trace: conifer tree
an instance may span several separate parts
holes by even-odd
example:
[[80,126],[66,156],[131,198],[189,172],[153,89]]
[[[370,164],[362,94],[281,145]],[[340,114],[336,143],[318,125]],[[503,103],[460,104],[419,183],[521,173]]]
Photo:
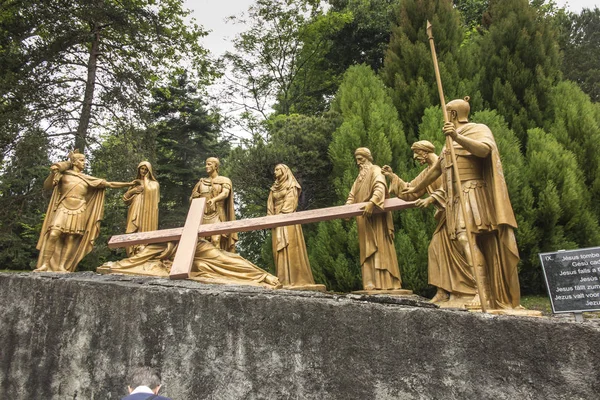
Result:
[[560,78],[560,60],[555,25],[545,18],[542,11],[530,5],[527,0],[491,0],[485,19],[487,30],[479,42],[483,72],[480,90],[487,107],[497,110],[508,122],[523,143],[525,143],[527,128],[542,127],[549,101],[550,89]]
[[434,74],[432,58],[426,28],[427,19],[432,23],[436,49],[440,71],[447,99],[458,98],[470,95],[474,103],[474,108],[479,108],[481,103],[473,81],[477,78],[475,62],[478,58],[468,53],[473,50],[468,46],[462,46],[464,38],[464,28],[461,23],[459,14],[450,0],[434,0],[426,1],[406,0],[398,3],[397,17],[388,49],[386,53],[382,76],[386,85],[392,89],[394,103],[397,109],[409,142],[416,141],[418,126],[426,108],[439,103],[439,96]]
[[[592,199],[586,187],[583,174],[573,153],[560,144],[554,137],[537,128],[528,131],[528,140],[526,156],[526,165],[535,198],[532,208],[534,212],[533,224],[537,238],[537,245],[532,246],[530,260],[536,267],[540,266],[534,255],[540,252],[595,246],[600,242],[600,229],[597,218],[591,210],[591,203]],[[531,288],[541,293],[543,282],[540,271],[538,267],[536,276],[532,276],[529,280],[533,286],[537,281],[538,287]]]
[[[568,81],[562,81],[550,91],[548,110],[549,118],[545,124],[545,130],[550,134],[563,146],[574,154],[577,160],[578,164],[584,175],[584,181],[587,185],[593,198],[600,198],[600,120],[595,112],[595,108],[589,97],[574,83]],[[600,218],[600,204],[593,202],[592,207],[597,217]]]
[[339,200],[345,200],[356,176],[354,150],[359,147],[369,147],[377,164],[381,166],[388,164],[400,173],[405,173],[408,164],[407,160],[411,160],[411,153],[391,99],[381,81],[367,65],[352,66],[347,71],[333,104],[333,109],[341,114],[343,123],[333,135],[329,151],[333,166],[334,186]]

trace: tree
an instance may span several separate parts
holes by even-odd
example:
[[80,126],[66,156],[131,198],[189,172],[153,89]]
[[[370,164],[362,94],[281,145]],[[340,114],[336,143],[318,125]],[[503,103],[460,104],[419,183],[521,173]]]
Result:
[[[550,93],[548,105],[549,118],[544,125],[546,132],[550,134],[566,149],[573,153],[584,176],[584,180],[593,198],[600,196],[600,120],[595,112],[595,106],[590,99],[574,82],[564,81],[554,87]],[[600,219],[600,204],[593,202],[592,209]]]
[[[3,23],[20,28],[17,35],[8,30],[0,30],[4,37],[0,41],[9,45],[0,57],[4,59],[15,53],[18,57],[1,72],[3,105],[26,104],[33,126],[44,126],[47,134],[75,140],[75,146],[83,152],[90,140],[89,132],[121,123],[139,123],[150,88],[164,75],[180,68],[181,63],[190,63],[199,82],[207,83],[213,74],[204,49],[197,42],[206,33],[194,24],[186,24],[183,19],[189,12],[182,9],[180,0],[163,0],[159,2],[147,0],[85,0],[71,1],[60,0],[51,2],[35,3],[20,1],[11,3],[13,10],[0,14]],[[48,96],[40,97],[34,88]],[[20,136],[20,132],[13,132],[13,138]]]
[[484,28],[487,29],[479,42],[483,74],[480,89],[486,106],[499,112],[504,117],[523,143],[525,143],[527,129],[534,127],[541,127],[546,116],[544,111],[548,108],[550,91],[560,78],[560,59],[557,42],[557,33],[552,22],[544,17],[544,11],[529,5],[527,0],[491,0],[486,15]]
[[333,166],[334,185],[337,197],[340,201],[345,200],[355,178],[356,171],[354,157],[354,150],[359,147],[369,147],[378,165],[390,164],[399,173],[406,172],[407,160],[411,160],[412,156],[394,106],[382,82],[367,65],[360,65],[349,68],[344,77],[332,106],[333,110],[341,114],[343,122],[333,135],[329,151]]
[[537,232],[538,244],[532,248],[530,261],[538,268],[536,279],[529,279],[532,285],[537,282],[532,291],[542,292],[543,288],[542,281],[539,270],[539,261],[533,255],[540,252],[553,251],[560,249],[572,249],[583,247],[595,246],[600,240],[600,228],[597,219],[591,210],[591,197],[586,187],[583,174],[578,165],[575,155],[566,149],[552,136],[537,128],[528,131],[528,140],[526,156],[528,173],[535,198],[533,205],[534,217],[533,224]]
[[570,13],[566,22],[566,39],[563,45],[562,71],[565,78],[576,82],[582,89],[595,102],[600,101],[600,55],[597,50],[600,46],[600,10],[597,6],[592,9],[584,8],[580,14]]
[[14,148],[14,155],[4,168],[0,176],[0,261],[5,269],[30,269],[35,266],[35,261],[37,257],[36,245],[44,216],[48,205],[49,197],[44,195],[41,189],[42,183],[49,174],[48,141],[40,132],[31,131],[25,134],[23,138]]
[[[318,65],[329,45],[327,36],[337,31],[349,20],[350,16],[338,13],[330,13],[326,16],[322,15],[319,1],[311,0],[258,0],[248,11],[249,29],[234,39],[235,52],[228,52],[225,56],[231,71],[227,96],[232,104],[243,109],[245,116],[266,120],[273,109],[282,114],[288,114],[319,106],[312,105],[312,98],[305,93],[317,96],[322,86],[328,86],[323,81],[324,77],[314,70],[314,66]],[[233,18],[233,20],[248,23],[245,19]],[[311,104],[304,104],[306,100]]]
[[433,67],[429,42],[426,30],[426,24],[428,20],[432,23],[439,66],[445,93],[448,99],[461,98],[470,94],[475,108],[480,108],[481,102],[477,90],[477,67],[472,61],[478,58],[467,52],[472,51],[470,46],[461,47],[464,35],[459,13],[448,0],[433,0],[429,1],[407,0],[398,3],[397,15],[388,49],[386,53],[382,76],[385,84],[393,90],[393,98],[409,142],[416,141],[418,127],[425,109],[430,106],[439,104],[439,97]]
[[[153,90],[153,103],[150,105],[153,123],[144,129],[130,127],[104,137],[101,145],[93,152],[92,169],[94,175],[122,181],[130,181],[136,177],[138,163],[145,160],[152,164],[154,173],[161,186],[161,200],[159,204],[159,228],[163,229],[183,226],[189,207],[189,200],[193,187],[201,176],[205,176],[204,165],[206,158],[214,156],[223,158],[228,150],[228,144],[218,139],[219,116],[208,111],[196,88],[192,85],[186,74],[182,73],[172,77],[168,85],[158,87]],[[103,263],[124,257],[124,253],[119,251],[115,254],[104,245],[112,235],[124,233],[127,211],[122,199],[123,191],[115,190],[107,190],[105,197],[105,212],[101,232],[93,252],[84,259],[80,265],[80,269],[94,269]]]
[[[268,140],[258,136],[246,142],[246,146],[233,149],[227,159],[227,173],[233,183],[237,198],[241,200],[237,204],[237,211],[241,218],[250,218],[266,215],[266,205],[270,187],[274,181],[273,173],[275,165],[282,163],[288,165],[303,188],[298,207],[299,211],[336,205],[329,189],[330,185],[329,173],[332,167],[327,153],[332,134],[342,121],[336,113],[326,113],[321,116],[289,115],[281,115],[273,117],[268,121]],[[246,257],[261,266],[272,265],[271,252],[271,243],[267,232],[256,231],[244,233],[240,238],[240,252]],[[316,228],[310,224],[303,227],[307,241]]]

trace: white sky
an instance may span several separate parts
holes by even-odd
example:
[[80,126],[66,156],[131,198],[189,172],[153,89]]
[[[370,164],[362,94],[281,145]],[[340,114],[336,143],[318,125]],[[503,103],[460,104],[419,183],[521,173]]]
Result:
[[[202,41],[205,47],[209,49],[214,56],[220,56],[227,50],[232,50],[231,40],[237,33],[241,32],[243,28],[235,25],[230,22],[226,23],[225,20],[228,16],[237,15],[247,10],[250,5],[254,3],[254,0],[185,0],[185,7],[193,11],[192,15],[196,20],[196,22],[207,30],[212,31]],[[580,12],[583,7],[592,8],[596,6],[600,7],[600,0],[555,0],[558,6],[567,6],[567,9],[574,12]]]

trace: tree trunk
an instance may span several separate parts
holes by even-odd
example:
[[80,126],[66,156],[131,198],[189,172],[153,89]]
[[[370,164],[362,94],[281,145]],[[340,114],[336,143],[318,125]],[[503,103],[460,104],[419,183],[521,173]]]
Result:
[[97,25],[95,24],[92,32],[94,37],[92,42],[88,64],[88,71],[86,84],[81,113],[77,130],[75,141],[75,148],[79,149],[80,153],[84,153],[87,143],[87,133],[91,114],[95,85],[95,80],[97,68],[97,62],[100,39],[99,29]]

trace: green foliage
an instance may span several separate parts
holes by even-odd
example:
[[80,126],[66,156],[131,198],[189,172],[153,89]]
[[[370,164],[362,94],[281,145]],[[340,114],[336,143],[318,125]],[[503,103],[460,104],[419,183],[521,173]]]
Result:
[[228,90],[229,101],[242,106],[246,112],[266,120],[273,106],[279,114],[288,114],[305,110],[322,110],[323,98],[319,98],[328,88],[331,83],[327,72],[314,70],[321,62],[330,42],[326,38],[342,28],[352,17],[348,14],[332,12],[322,16],[319,1],[309,0],[283,1],[272,0],[258,0],[248,9],[247,18],[231,18],[249,27],[233,40],[235,51],[226,53],[225,58],[232,70],[232,76]]
[[348,221],[334,220],[319,223],[316,234],[307,239],[307,244],[311,266],[314,275],[315,281],[326,284],[328,290],[344,292],[361,289],[362,285],[360,261],[358,249],[358,235],[355,221]]
[[[575,155],[579,166],[584,175],[584,181],[589,188],[592,198],[600,198],[600,120],[595,110],[596,104],[591,103],[589,98],[575,83],[564,81],[555,86],[550,93],[548,112],[551,117],[545,124],[545,130],[557,139],[559,143]],[[600,219],[600,204],[594,201],[592,207],[596,216]]]
[[542,126],[549,103],[549,97],[552,86],[560,80],[560,59],[557,42],[557,34],[554,24],[543,17],[543,11],[528,4],[527,0],[490,0],[485,26],[487,30],[479,42],[483,74],[480,89],[487,106],[498,111],[504,117],[523,143],[525,143],[527,129]]
[[[326,113],[322,116],[316,117],[295,114],[277,116],[268,121],[268,140],[257,136],[247,143],[245,148],[234,148],[227,158],[227,167],[225,174],[232,179],[236,196],[240,200],[236,207],[241,218],[250,218],[265,215],[269,189],[274,181],[273,173],[275,165],[282,163],[288,165],[303,189],[299,201],[298,210],[302,210],[325,207],[333,205],[333,199],[329,190],[329,173],[332,168],[327,152],[332,134],[340,124],[340,117],[334,113]],[[272,256],[265,258],[271,251],[269,238],[265,232],[255,231],[240,235],[240,253],[260,266],[272,264]],[[307,241],[315,227],[307,225],[303,227]]]
[[[219,140],[216,133],[218,122],[217,116],[210,114],[186,74],[173,76],[169,85],[154,89],[151,110],[155,123],[145,129],[130,128],[105,137],[100,147],[95,150],[92,162],[92,174],[99,177],[108,178],[113,181],[131,181],[136,177],[138,163],[145,160],[152,164],[154,174],[160,184],[161,200],[159,204],[159,229],[183,226],[187,214],[190,195],[193,187],[200,177],[205,175],[204,162],[210,156],[222,157],[228,152],[227,144]],[[127,209],[122,200],[123,189],[107,189],[105,196],[105,212],[100,234],[93,251],[80,263],[79,270],[93,270],[104,262],[124,258],[124,250],[111,251],[105,245],[111,236],[125,231]]]
[[426,108],[440,103],[426,27],[427,21],[431,21],[440,73],[446,99],[462,98],[470,94],[475,110],[482,105],[477,89],[478,71],[472,46],[463,46],[464,36],[464,28],[461,23],[459,14],[450,1],[442,0],[421,1],[407,0],[398,3],[397,16],[388,49],[385,56],[385,66],[382,73],[385,84],[393,90],[393,98],[409,142],[416,142],[418,126]]
[[62,139],[56,145],[63,148],[77,136],[77,144],[82,152],[91,139],[97,140],[97,133],[109,130],[122,123],[126,125],[143,120],[150,89],[165,76],[180,69],[182,64],[190,64],[196,81],[206,85],[215,74],[199,41],[206,33],[194,23],[183,21],[189,12],[183,9],[181,0],[136,0],[126,1],[104,0],[100,1],[80,0],[74,1],[30,2],[18,0],[9,2],[7,11],[0,14],[0,94],[3,99],[0,103],[0,132],[6,132],[18,139],[25,129],[14,120],[26,120],[33,127],[48,127],[44,133]]
[[326,56],[327,65],[340,78],[349,66],[360,64],[365,64],[371,67],[377,73],[383,66],[384,55],[390,38],[391,28],[397,1],[391,0],[372,1],[368,0],[328,0],[332,7],[330,12],[350,12],[353,20],[340,30],[329,36],[332,43],[331,47]]
[[329,151],[333,166],[333,182],[337,197],[340,201],[345,200],[355,178],[356,172],[354,157],[354,150],[359,147],[368,147],[372,152],[376,165],[390,165],[401,174],[407,170],[407,160],[411,160],[411,153],[391,99],[381,81],[368,66],[360,65],[349,68],[337,94],[332,108],[340,113],[343,119],[343,123],[333,135]]
[[49,195],[42,193],[41,187],[43,182],[49,173],[48,142],[40,132],[31,132],[26,134],[15,146],[14,153],[0,175],[0,262],[4,268],[13,269],[23,269],[27,270],[35,267],[37,256],[36,246],[44,215],[46,211]]
[[[531,184],[535,198],[532,205],[533,215],[532,223],[538,239],[532,247],[530,252],[531,256],[529,260],[536,268],[540,265],[533,254],[561,249],[596,246],[600,243],[600,228],[597,219],[591,210],[591,197],[586,187],[583,174],[578,165],[575,155],[564,147],[552,136],[539,129],[528,130],[528,142],[526,154],[527,166]],[[538,292],[542,290],[541,278],[537,276],[538,288],[534,287]],[[532,286],[536,281],[532,279]]]
[[600,55],[598,51],[600,47],[600,9],[596,6],[592,9],[583,9],[581,14],[570,14],[566,20],[567,28],[566,27],[567,35],[563,50],[564,52],[562,70],[565,78],[576,82],[584,92],[588,94],[592,100],[596,102],[600,101]]

